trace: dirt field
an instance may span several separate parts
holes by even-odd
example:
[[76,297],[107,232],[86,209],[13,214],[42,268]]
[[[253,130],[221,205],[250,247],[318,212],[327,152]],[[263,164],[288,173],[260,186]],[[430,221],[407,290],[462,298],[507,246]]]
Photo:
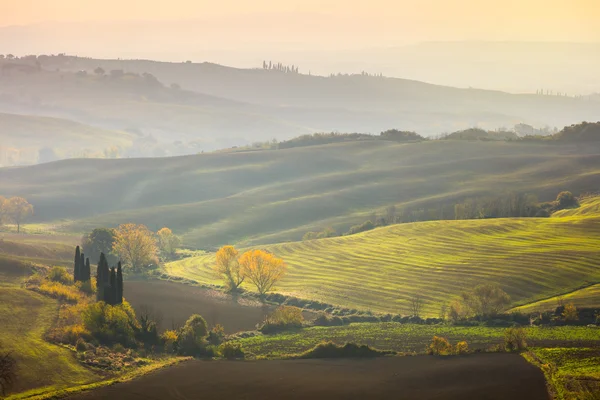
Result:
[[440,357],[424,356],[371,359],[304,360],[239,362],[215,361],[193,361],[155,373],[131,382],[117,385],[82,394],[72,398],[84,400],[109,399],[200,399],[427,399],[475,399],[548,400],[543,374],[518,355],[504,354],[480,354],[463,357]]
[[178,327],[182,326],[191,314],[201,314],[210,326],[220,323],[227,333],[234,333],[239,331],[254,330],[257,323],[261,322],[269,309],[261,307],[259,304],[242,301],[235,303],[231,297],[217,291],[204,289],[177,283],[162,281],[126,281],[124,287],[126,300],[130,302],[138,314],[142,307],[149,307],[158,317],[161,322],[159,330],[169,329],[173,326]]

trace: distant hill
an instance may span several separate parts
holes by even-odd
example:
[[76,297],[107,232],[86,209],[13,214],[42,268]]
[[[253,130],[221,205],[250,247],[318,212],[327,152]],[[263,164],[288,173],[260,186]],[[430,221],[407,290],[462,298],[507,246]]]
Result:
[[93,127],[65,119],[35,116],[0,113],[0,133],[2,140],[0,144],[0,166],[4,166],[53,161],[65,158],[74,158],[88,156],[104,156],[104,152],[112,146],[118,149],[123,149],[131,146],[136,136],[130,133],[103,129]]
[[58,224],[65,230],[78,233],[100,226],[113,226],[127,222],[145,223],[155,231],[166,225],[183,237],[185,244],[197,248],[211,248],[228,243],[244,245],[299,240],[307,231],[316,231],[332,225],[338,232],[346,232],[350,226],[364,222],[373,212],[394,204],[400,209],[438,208],[444,204],[452,206],[463,198],[513,191],[537,195],[540,201],[552,201],[560,190],[570,190],[576,194],[597,191],[600,174],[600,142],[587,145],[493,141],[427,141],[408,144],[384,140],[363,140],[278,150],[244,151],[166,158],[102,160],[68,160],[45,165],[0,170],[3,196],[20,195],[29,199],[35,208],[34,221]]
[[448,135],[444,136],[444,139],[455,140],[498,140],[517,139],[518,135],[514,132],[502,131],[487,131],[482,129],[474,128],[470,128],[470,129],[454,132]]

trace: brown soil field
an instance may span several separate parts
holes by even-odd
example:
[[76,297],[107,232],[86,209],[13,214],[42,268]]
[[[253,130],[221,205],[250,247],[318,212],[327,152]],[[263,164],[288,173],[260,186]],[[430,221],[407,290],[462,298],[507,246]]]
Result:
[[416,356],[412,357],[389,357],[373,359],[289,360],[247,361],[193,361],[160,371],[130,382],[116,385],[77,395],[73,399],[89,400],[104,399],[116,400],[121,399],[247,399],[412,399],[474,399],[549,400],[542,372],[516,354],[477,354],[468,356],[450,357]]
[[124,286],[125,298],[134,308],[138,314],[142,308],[147,307],[159,320],[159,330],[181,327],[192,314],[201,314],[210,326],[221,324],[224,328],[226,333],[232,333],[243,331],[254,330],[257,324],[261,322],[270,310],[259,303],[241,299],[236,302],[231,296],[218,291],[164,281],[125,281]]

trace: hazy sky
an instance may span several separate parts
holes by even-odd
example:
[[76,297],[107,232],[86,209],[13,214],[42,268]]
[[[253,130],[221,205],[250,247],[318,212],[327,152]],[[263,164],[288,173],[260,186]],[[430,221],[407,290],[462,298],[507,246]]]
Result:
[[[267,25],[270,18],[277,19],[284,15],[297,14],[296,26],[289,30],[312,32],[311,22],[316,14],[320,19],[329,16],[335,19],[336,32],[326,32],[319,24],[319,32],[324,35],[331,33],[341,43],[358,41],[365,32],[381,38],[384,43],[402,43],[427,40],[499,40],[600,42],[600,0],[371,0],[367,1],[337,0],[153,0],[0,0],[0,26],[25,25],[43,22],[62,21],[67,22],[149,20],[188,20],[214,18],[221,20],[233,19],[237,22],[237,30],[256,30],[258,26],[246,17],[254,16]],[[286,37],[286,32],[281,32],[282,37]]]

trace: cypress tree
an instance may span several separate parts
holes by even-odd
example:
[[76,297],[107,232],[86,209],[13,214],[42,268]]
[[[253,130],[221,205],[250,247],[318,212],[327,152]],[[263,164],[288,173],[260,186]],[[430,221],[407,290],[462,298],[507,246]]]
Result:
[[97,268],[96,283],[97,281],[97,301],[103,301],[105,297],[105,284],[107,277],[106,278],[105,265],[107,269],[107,262],[104,253],[101,253],[100,256]]
[[91,271],[90,262],[89,258],[86,258],[85,269],[84,268],[85,273],[83,278],[85,282],[91,280]]
[[80,262],[79,267],[79,280],[81,281],[85,281],[85,257],[83,252],[81,252]]
[[118,262],[117,273],[117,282],[116,280],[117,288],[117,304],[122,304],[123,300],[123,283],[122,266],[120,261]]
[[114,267],[110,269],[109,285],[105,291],[105,301],[107,304],[114,305],[116,304],[117,289],[116,278],[116,271]]
[[81,258],[80,247],[78,246],[77,245],[76,249],[74,261],[74,273],[73,277],[75,282],[79,281],[80,275],[80,266]]

